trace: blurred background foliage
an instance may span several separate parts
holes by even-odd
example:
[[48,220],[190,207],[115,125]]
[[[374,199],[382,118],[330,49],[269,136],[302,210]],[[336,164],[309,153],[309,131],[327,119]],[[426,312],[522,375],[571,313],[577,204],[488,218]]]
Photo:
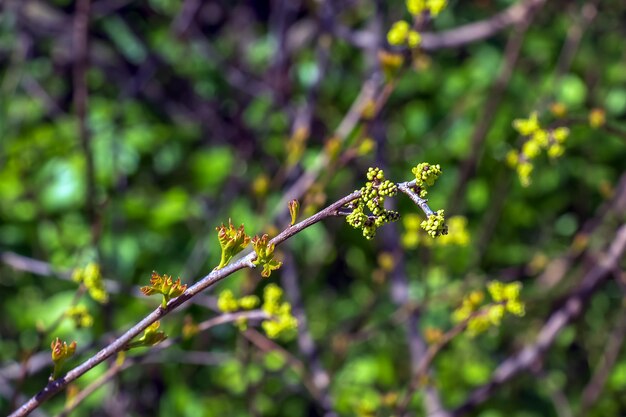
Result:
[[[13,390],[32,395],[45,384],[50,367],[25,376],[11,370],[47,347],[53,335],[78,342],[81,359],[152,310],[157,301],[136,297],[136,288],[147,284],[153,269],[192,283],[218,265],[220,256],[215,227],[232,219],[235,225],[244,224],[248,233],[276,232],[286,225],[285,194],[304,173],[314,169],[320,155],[335,155],[299,198],[306,215],[362,186],[368,166],[382,166],[392,181],[410,181],[412,167],[423,161],[440,164],[445,172],[428,195],[431,207],[459,217],[470,238],[460,244],[430,245],[417,235],[418,208],[402,194],[393,199],[403,218],[370,242],[340,219],[331,219],[296,236],[279,251],[296,278],[317,358],[330,377],[329,394],[339,415],[389,416],[396,397],[408,386],[411,370],[406,331],[407,310],[420,313],[414,323],[425,337],[452,328],[451,313],[470,290],[482,290],[488,280],[523,281],[527,314],[475,338],[460,334],[434,361],[431,379],[447,409],[459,406],[473,389],[489,382],[498,363],[534,340],[544,322],[610,243],[625,213],[608,210],[626,166],[626,58],[624,51],[626,8],[622,1],[547,1],[538,8],[527,31],[509,28],[480,41],[454,48],[406,55],[407,67],[388,84],[390,94],[377,115],[364,118],[342,138],[336,132],[365,83],[382,81],[377,53],[392,22],[408,16],[403,1],[305,1],[93,0],[89,16],[86,119],[88,154],[78,127],[74,0],[3,0],[0,18],[0,252],[0,310],[1,412],[19,404]],[[170,348],[148,362],[124,372],[87,399],[72,415],[283,416],[326,415],[307,387],[302,373],[285,355],[311,365],[295,339],[277,341],[284,350],[259,347],[232,325],[220,326]],[[570,416],[581,408],[581,394],[606,354],[605,349],[625,315],[623,287],[616,278],[597,290],[581,318],[567,327],[541,361],[497,391],[470,413],[483,417]],[[506,152],[521,145],[511,122],[536,110],[544,121],[554,122],[549,106],[557,101],[568,109],[563,122],[572,129],[563,158],[538,158],[529,188],[523,188],[505,161]],[[94,318],[93,328],[77,329],[67,321],[43,341],[36,329],[48,326],[72,304],[77,285],[67,280],[67,271],[97,261],[111,286],[110,302],[104,305],[82,298]],[[238,296],[262,292],[265,282],[255,270],[238,273],[212,289],[203,301],[165,319],[161,326],[171,338],[180,335],[185,315],[198,322],[215,314],[215,294],[227,287]],[[455,1],[424,30],[438,32],[490,17],[515,3],[507,0]],[[626,416],[626,354],[623,349],[609,371],[605,388],[585,416]],[[509,79],[498,90],[497,83],[513,37],[522,42]],[[49,269],[38,275],[9,261],[14,253],[46,263]],[[594,129],[586,120],[593,107],[605,111],[607,125]],[[394,296],[394,274],[399,268],[407,280],[401,296]],[[51,414],[61,411],[65,395],[59,395],[42,409]],[[103,364],[76,383],[81,388],[105,372]],[[410,406],[414,415],[424,415],[421,389]],[[484,141],[473,145],[474,131],[487,118]],[[352,33],[374,40],[367,45],[354,45]],[[287,272],[285,266],[268,280],[280,284]],[[491,108],[486,104],[494,94],[501,97]]]

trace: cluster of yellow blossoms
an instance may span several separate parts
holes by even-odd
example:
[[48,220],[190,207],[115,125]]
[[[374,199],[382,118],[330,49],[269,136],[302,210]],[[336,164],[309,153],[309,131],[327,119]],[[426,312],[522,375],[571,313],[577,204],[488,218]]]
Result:
[[531,182],[530,176],[533,170],[532,160],[541,154],[541,150],[546,150],[547,155],[553,159],[560,157],[564,152],[564,143],[569,135],[569,129],[565,127],[560,127],[553,129],[546,129],[542,128],[539,122],[537,112],[532,112],[528,119],[517,119],[513,121],[513,126],[516,131],[526,139],[520,150],[512,150],[506,155],[507,163],[517,171],[521,184],[526,188]]
[[499,326],[506,312],[519,317],[525,315],[525,307],[523,302],[519,300],[519,295],[522,285],[520,282],[514,282],[507,284],[497,281],[490,281],[487,286],[487,290],[492,300],[492,302],[481,307],[485,294],[481,291],[473,291],[463,299],[461,306],[454,311],[453,316],[453,320],[457,322],[467,321],[467,329],[469,335],[474,336],[483,332],[493,326]]
[[470,236],[467,227],[467,219],[462,216],[454,216],[446,219],[446,224],[448,228],[448,233],[440,236],[436,239],[427,238],[425,230],[421,226],[422,220],[418,214],[408,214],[403,217],[403,223],[405,231],[402,237],[402,246],[408,249],[413,249],[422,244],[429,247],[452,246],[467,246],[470,242]]
[[[396,46],[407,45],[412,48],[418,47],[421,42],[421,35],[415,30],[411,26],[407,21],[401,20],[394,23],[387,34],[388,44]],[[434,17],[438,15],[447,5],[447,0],[406,0],[406,8],[412,16],[417,17],[427,13]]]
[[82,305],[77,305],[71,307],[66,311],[65,316],[72,320],[77,328],[87,328],[92,326],[94,321],[93,316],[89,312],[86,306]]
[[100,303],[106,303],[109,297],[105,287],[102,275],[98,264],[91,262],[83,268],[77,268],[73,271],[72,280],[78,283],[82,283],[87,290],[91,298]]
[[[290,302],[282,301],[283,290],[275,284],[268,284],[264,290],[262,310],[266,312],[270,317],[262,322],[262,327],[266,333],[270,338],[277,338],[284,334],[288,334],[297,328],[297,319],[292,315]],[[222,312],[229,313],[244,310],[250,310],[255,308],[259,305],[260,301],[258,297],[254,295],[245,296],[238,299],[234,296],[231,290],[227,289],[220,293],[218,300],[218,307]],[[244,319],[237,323],[238,327],[243,330],[247,325]]]

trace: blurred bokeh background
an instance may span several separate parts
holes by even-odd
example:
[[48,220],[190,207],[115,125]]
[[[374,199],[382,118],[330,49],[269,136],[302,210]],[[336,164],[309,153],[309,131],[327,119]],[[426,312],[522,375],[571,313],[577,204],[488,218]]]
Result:
[[[301,321],[298,336],[271,342],[259,333],[244,333],[228,323],[175,345],[115,377],[78,406],[75,416],[389,416],[429,344],[454,325],[450,315],[469,291],[483,291],[488,280],[522,281],[527,314],[474,338],[461,333],[438,355],[410,405],[411,415],[437,415],[432,400],[452,413],[465,404],[470,415],[485,417],[626,416],[625,278],[623,257],[584,297],[584,310],[554,335],[553,343],[503,385],[495,384],[478,404],[466,404],[475,389],[489,385],[496,367],[526,346],[534,346],[545,321],[575,293],[605,253],[625,219],[626,169],[626,6],[623,1],[452,1],[436,19],[420,22],[425,48],[413,52],[387,46],[386,33],[397,19],[410,19],[403,1],[357,0],[202,1],[198,0],[3,0],[0,5],[0,410],[6,413],[45,385],[50,371],[48,346],[53,337],[78,341],[83,359],[151,311],[158,301],[134,295],[155,270],[192,283],[212,270],[221,257],[215,227],[231,219],[250,233],[276,233],[287,225],[286,202],[297,197],[304,217],[362,186],[368,166],[381,166],[391,181],[410,181],[412,167],[423,161],[440,164],[444,173],[429,194],[429,204],[452,217],[455,238],[435,244],[418,230],[424,214],[403,194],[391,202],[403,217],[369,242],[339,217],[313,226],[279,248],[285,266],[265,281],[255,269],[237,273],[203,295],[200,301],[166,318],[160,326],[172,337],[180,336],[185,318],[199,322],[217,314],[215,296],[226,287],[238,296],[261,292],[268,281],[281,284]],[[571,128],[562,158],[537,158],[530,187],[522,187],[505,155],[523,143],[511,122],[537,111],[544,125]],[[74,302],[77,285],[68,279],[72,269],[97,262],[111,290],[107,305],[82,297],[93,318],[93,327],[79,329],[66,320],[50,336],[43,331]],[[445,33],[473,22],[487,22],[489,37],[444,45]],[[493,18],[514,6],[522,15],[496,29]],[[64,408],[65,393],[43,406],[43,415],[54,415]],[[76,383],[80,388],[102,376],[110,364],[100,365]],[[388,71],[389,58],[403,61],[401,69]],[[589,124],[593,110],[605,123]]]

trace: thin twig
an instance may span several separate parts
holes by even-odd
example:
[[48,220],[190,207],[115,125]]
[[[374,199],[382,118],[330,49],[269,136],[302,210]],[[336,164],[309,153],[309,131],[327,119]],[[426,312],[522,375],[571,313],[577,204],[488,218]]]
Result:
[[[489,38],[527,18],[528,14],[545,3],[547,0],[526,0],[515,4],[504,10],[495,14],[487,19],[465,25],[438,33],[428,32],[421,33],[422,40],[420,46],[423,50],[432,51],[443,49],[458,48]],[[378,45],[379,39],[368,31],[352,32],[347,28],[337,24],[335,30],[337,36],[360,48],[366,49]]]
[[427,202],[428,200],[421,198],[417,192],[413,188],[417,182],[414,180],[412,181],[398,184],[398,189],[402,192],[406,194],[415,204],[419,206],[426,215],[426,216],[430,216],[435,214],[432,209],[428,206]]
[[[215,270],[187,289],[185,293],[179,297],[170,301],[165,308],[159,307],[126,332],[83,363],[71,370],[64,377],[49,382],[45,388],[14,412],[11,417],[25,416],[69,384],[97,365],[121,350],[134,338],[140,334],[150,325],[168,314],[199,293],[240,269],[253,266],[252,262],[256,256],[255,252],[251,252],[242,258],[219,270]],[[325,218],[332,216],[341,207],[359,196],[359,192],[354,192],[305,220],[287,229],[269,242],[277,245],[295,234]]]
[[[117,374],[133,366],[144,362],[152,356],[181,341],[183,337],[178,337],[173,339],[168,339],[158,345],[152,350],[142,355],[127,358],[121,363],[116,363],[110,368],[105,373],[82,390],[74,397],[71,400],[57,417],[63,417],[69,415],[81,402],[98,389],[105,385]],[[198,332],[202,332],[219,325],[227,323],[235,322],[241,319],[254,320],[265,319],[270,318],[268,314],[261,310],[253,310],[231,313],[225,313],[207,320],[198,324],[196,328]]]
[[440,33],[423,33],[421,47],[425,50],[434,50],[448,48],[455,48],[482,40],[492,36],[508,27],[516,25],[525,20],[537,9],[541,7],[547,0],[527,0],[522,1],[495,15],[486,20],[481,21],[469,24]]

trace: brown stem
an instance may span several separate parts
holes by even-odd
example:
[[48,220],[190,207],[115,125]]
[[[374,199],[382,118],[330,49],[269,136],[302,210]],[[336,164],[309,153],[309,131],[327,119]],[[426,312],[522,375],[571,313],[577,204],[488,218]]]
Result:
[[[165,308],[159,307],[118,338],[81,364],[71,370],[64,376],[48,383],[44,389],[34,396],[13,413],[9,417],[18,417],[25,416],[63,389],[67,385],[116,353],[124,349],[131,340],[142,333],[147,327],[173,311],[192,298],[221,280],[239,270],[254,267],[253,261],[257,258],[255,252],[249,252],[248,254],[223,268],[213,271],[188,288],[180,297],[170,300]],[[268,243],[277,246],[296,234],[325,218],[338,216],[342,207],[362,196],[360,191],[354,191],[310,217],[284,230]]]

